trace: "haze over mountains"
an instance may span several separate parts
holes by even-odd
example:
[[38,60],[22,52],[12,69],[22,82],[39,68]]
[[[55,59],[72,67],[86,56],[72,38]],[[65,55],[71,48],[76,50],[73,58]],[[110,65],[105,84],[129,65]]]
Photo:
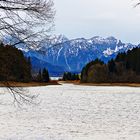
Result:
[[98,36],[88,39],[83,38],[79,38],[71,40],[62,35],[58,36],[57,35],[54,39],[42,42],[41,43],[38,49],[30,48],[26,48],[26,45],[18,45],[17,47],[22,50],[27,57],[30,56],[33,68],[33,69],[36,73],[41,67],[42,70],[45,66],[49,71],[52,76],[56,75],[60,75],[64,72],[67,71],[74,72],[76,73],[81,72],[82,68],[89,62],[97,58],[98,58],[106,62],[112,58],[116,58],[114,57],[120,52],[126,52],[131,49],[136,47],[138,46],[128,43],[124,43],[117,39],[113,37],[103,38]]

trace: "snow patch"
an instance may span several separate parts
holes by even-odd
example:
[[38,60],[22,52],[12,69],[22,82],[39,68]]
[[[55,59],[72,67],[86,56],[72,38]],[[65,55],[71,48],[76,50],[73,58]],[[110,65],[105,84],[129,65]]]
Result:
[[109,48],[106,49],[108,50],[103,51],[104,56],[107,56],[105,57],[112,55],[114,52],[114,50],[112,50]]
[[[31,94],[39,94],[38,99],[41,101],[40,104],[34,105],[23,105],[24,108],[16,108],[14,105],[10,104],[13,101],[10,94],[0,94],[0,103],[1,101],[0,110],[0,140],[119,140],[140,140],[140,134],[139,136],[140,128],[140,98],[139,91],[140,93],[140,88],[124,87],[111,87],[81,86],[69,84],[65,84],[61,85],[42,87],[36,87],[28,88]],[[1,87],[0,91],[4,91]]]

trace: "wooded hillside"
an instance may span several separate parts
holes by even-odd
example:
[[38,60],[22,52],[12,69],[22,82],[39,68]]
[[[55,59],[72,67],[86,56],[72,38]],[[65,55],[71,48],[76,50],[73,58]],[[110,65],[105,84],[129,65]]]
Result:
[[119,53],[116,58],[111,60],[106,64],[100,60],[97,59],[87,64],[83,69],[81,73],[81,82],[99,83],[116,82],[123,82],[136,83],[140,82],[140,48],[134,48],[133,50],[129,51],[126,53]]

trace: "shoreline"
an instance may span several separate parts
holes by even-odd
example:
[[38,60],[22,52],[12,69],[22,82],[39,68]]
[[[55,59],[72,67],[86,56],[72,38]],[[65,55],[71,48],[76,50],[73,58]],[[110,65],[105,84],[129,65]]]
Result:
[[[31,82],[27,83],[21,82],[8,82],[8,84],[12,87],[34,87],[43,86],[56,85],[61,85],[57,82],[59,81],[50,81],[49,83],[45,83],[44,81],[44,83],[38,82]],[[0,87],[6,87],[6,85],[4,83],[0,82]]]
[[[48,83],[32,82],[27,83],[19,82],[8,82],[8,84],[12,87],[31,87],[46,86],[55,85],[70,84],[84,86],[112,86],[116,87],[114,86],[130,87],[140,87],[140,83],[82,83],[79,81],[61,81],[53,80],[55,81],[51,81]],[[0,83],[0,87],[6,87],[6,85],[4,85],[1,81]]]
[[63,83],[71,84],[85,86],[116,86],[129,87],[140,87],[140,83],[82,83],[79,81],[61,81],[60,84]]
[[90,86],[113,86],[116,87],[114,86],[128,87],[140,87],[140,83],[80,83],[77,85]]

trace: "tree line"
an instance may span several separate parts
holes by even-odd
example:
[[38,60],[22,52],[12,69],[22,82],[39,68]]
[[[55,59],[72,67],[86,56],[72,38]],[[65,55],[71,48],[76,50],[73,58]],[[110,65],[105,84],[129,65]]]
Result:
[[32,78],[31,73],[31,67],[30,58],[25,58],[22,52],[23,51],[18,50],[18,49],[8,45],[4,46],[2,42],[0,45],[0,81],[9,81],[26,82],[30,82]]
[[135,48],[131,50],[130,50],[127,52],[119,53],[115,59],[112,59],[106,64],[102,61],[98,59],[97,59],[89,63],[82,69],[81,76],[81,82],[93,82],[97,83],[114,82],[124,82],[135,83],[140,82],[140,48]]
[[40,69],[37,75],[33,77],[33,80],[39,82],[49,82],[50,80],[49,73],[47,69],[45,68],[42,70]]
[[79,75],[74,73],[69,72],[65,72],[63,75],[63,76],[62,80],[66,81],[70,81],[79,80]]
[[38,74],[36,76],[32,76],[32,67],[30,59],[30,57],[26,58],[23,54],[23,52],[14,47],[13,47],[9,45],[4,45],[2,42],[0,45],[0,81],[5,81],[5,82],[9,81],[20,82],[29,82],[33,81],[40,82],[49,82],[49,80],[50,80],[48,71],[45,67],[42,72],[41,69]]

